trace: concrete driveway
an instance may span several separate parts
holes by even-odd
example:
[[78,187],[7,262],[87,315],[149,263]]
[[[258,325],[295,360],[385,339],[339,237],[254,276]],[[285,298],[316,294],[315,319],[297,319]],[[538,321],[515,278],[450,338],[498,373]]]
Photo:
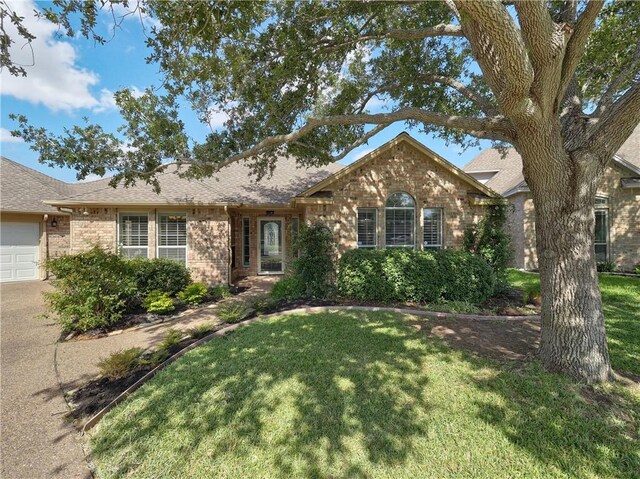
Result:
[[67,408],[57,382],[54,366],[55,343],[61,331],[52,321],[35,319],[44,309],[40,294],[50,286],[44,282],[25,282],[0,285],[0,412],[1,478],[84,478],[92,477],[84,459],[82,444],[77,432],[65,419]]

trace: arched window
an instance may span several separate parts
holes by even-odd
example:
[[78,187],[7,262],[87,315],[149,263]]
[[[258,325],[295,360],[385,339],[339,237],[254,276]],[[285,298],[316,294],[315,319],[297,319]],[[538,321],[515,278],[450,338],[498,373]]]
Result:
[[387,200],[385,207],[385,242],[387,247],[409,247],[413,248],[415,245],[415,203],[412,197],[408,193],[402,192],[397,192],[390,195]]

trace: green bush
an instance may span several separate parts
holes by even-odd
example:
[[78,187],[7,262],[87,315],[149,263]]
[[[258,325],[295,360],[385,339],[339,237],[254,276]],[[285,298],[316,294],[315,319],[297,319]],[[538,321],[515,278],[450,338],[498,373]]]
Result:
[[463,241],[463,247],[465,250],[478,255],[485,259],[495,272],[498,284],[502,287],[507,286],[507,269],[513,253],[510,236],[507,232],[507,214],[509,206],[505,204],[487,205],[485,216],[477,226],[471,226],[465,230]]
[[303,296],[309,298],[325,298],[333,294],[336,271],[336,242],[334,236],[326,225],[319,223],[308,225],[302,224],[293,248],[299,255],[293,261],[291,276],[297,278],[304,286]]
[[170,296],[170,293],[157,290],[152,290],[144,300],[143,303],[144,308],[150,313],[165,314],[174,310],[175,306],[173,300]]
[[268,293],[264,294],[254,298],[251,303],[251,307],[258,313],[263,313],[274,310],[280,305],[281,299],[275,297]]
[[407,249],[395,249],[375,250],[355,249],[347,252],[341,256],[337,283],[339,293],[346,298],[365,301],[433,303],[443,300],[476,303],[486,300],[493,292],[496,282],[495,273],[485,260],[478,256],[467,252],[450,250],[432,251],[418,251]]
[[45,262],[46,267],[56,278],[53,282],[55,290],[44,294],[45,299],[64,331],[84,332],[92,329],[109,327],[118,322],[137,294],[136,285],[127,262],[122,260],[117,254],[106,251],[96,246],[87,252],[50,259]]
[[250,311],[250,307],[246,302],[240,300],[236,301],[230,301],[219,305],[216,311],[217,316],[225,322],[228,323],[236,323],[246,318]]
[[228,285],[219,285],[212,288],[209,293],[212,299],[217,300],[224,299],[230,297],[231,293],[230,289]]
[[131,372],[140,366],[142,357],[143,350],[139,348],[136,347],[118,351],[103,359],[98,362],[98,367],[103,375],[112,380],[120,379],[127,376]]
[[638,274],[640,274],[640,263],[634,268],[633,273]]
[[205,300],[208,295],[208,288],[205,284],[200,282],[196,282],[189,285],[182,291],[177,295],[179,300],[185,304],[196,305],[201,303]]
[[154,290],[158,290],[174,294],[185,289],[191,282],[190,274],[185,265],[176,261],[164,258],[149,259],[137,258],[126,261],[132,271],[133,276],[140,294],[144,296]]
[[605,261],[603,262],[598,262],[596,266],[597,266],[597,271],[600,272],[614,272],[617,270],[617,266],[614,262],[610,261]]
[[196,339],[200,339],[208,335],[213,331],[215,327],[214,323],[203,323],[187,330],[187,332],[191,338]]
[[291,301],[305,297],[307,289],[303,280],[298,276],[290,276],[281,279],[273,285],[271,292],[271,297],[276,300],[282,300]]

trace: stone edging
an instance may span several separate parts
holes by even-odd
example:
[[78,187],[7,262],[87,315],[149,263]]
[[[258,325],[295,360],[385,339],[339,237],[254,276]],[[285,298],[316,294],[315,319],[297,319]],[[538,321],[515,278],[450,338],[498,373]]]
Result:
[[339,311],[353,311],[386,312],[398,313],[442,319],[498,320],[520,321],[530,319],[536,320],[541,318],[537,315],[517,316],[489,316],[427,311],[423,310],[386,307],[352,306],[317,306],[313,307],[305,307],[273,313],[248,319],[222,328],[192,343],[157,366],[125,390],[106,406],[87,421],[82,428],[83,434],[97,424],[104,415],[125,399],[160,371],[192,349],[213,339],[222,336],[239,328],[257,321],[274,317],[294,314]]

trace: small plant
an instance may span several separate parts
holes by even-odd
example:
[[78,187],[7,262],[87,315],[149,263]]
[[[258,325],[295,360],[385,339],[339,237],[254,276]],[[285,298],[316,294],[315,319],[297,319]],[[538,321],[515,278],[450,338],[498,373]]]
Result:
[[217,300],[223,299],[231,297],[231,293],[230,289],[228,285],[219,285],[214,287],[209,291],[209,295],[210,295],[212,299]]
[[183,332],[172,328],[167,331],[167,333],[158,347],[158,350],[169,351],[180,343],[185,335]]
[[232,301],[220,304],[216,311],[216,313],[220,319],[227,323],[236,323],[246,318],[250,314],[250,309],[247,303],[243,301]]
[[526,288],[523,294],[523,300],[525,304],[531,304],[535,306],[541,306],[542,303],[541,298],[541,292],[539,283],[534,285],[531,285]]
[[112,380],[116,380],[125,377],[141,365],[141,361],[143,350],[136,347],[118,351],[103,359],[98,362],[98,367],[103,375]]
[[638,263],[638,266],[637,264],[633,271],[634,274],[640,274],[640,263]]
[[272,311],[276,309],[280,303],[280,299],[273,297],[270,293],[266,293],[253,299],[251,306],[255,311],[259,313],[263,313]]
[[182,291],[177,295],[180,301],[186,304],[192,305],[196,305],[202,303],[206,298],[208,294],[208,286],[201,282],[197,282],[189,285]]
[[212,323],[202,323],[186,331],[192,339],[200,339],[210,334],[214,329],[215,325]]
[[433,311],[454,313],[463,314],[478,314],[482,312],[481,308],[478,307],[470,303],[462,301],[450,301],[442,300],[435,303],[430,304],[427,309]]
[[170,298],[170,293],[157,290],[152,290],[143,302],[143,306],[149,313],[166,314],[174,310],[175,306],[172,298]]
[[306,293],[306,286],[303,279],[296,275],[281,279],[273,285],[271,292],[271,297],[276,300],[282,300],[291,301],[305,297]]
[[603,261],[605,262],[601,262],[597,263],[597,271],[600,272],[615,272],[617,268],[616,264],[614,262],[610,261]]

